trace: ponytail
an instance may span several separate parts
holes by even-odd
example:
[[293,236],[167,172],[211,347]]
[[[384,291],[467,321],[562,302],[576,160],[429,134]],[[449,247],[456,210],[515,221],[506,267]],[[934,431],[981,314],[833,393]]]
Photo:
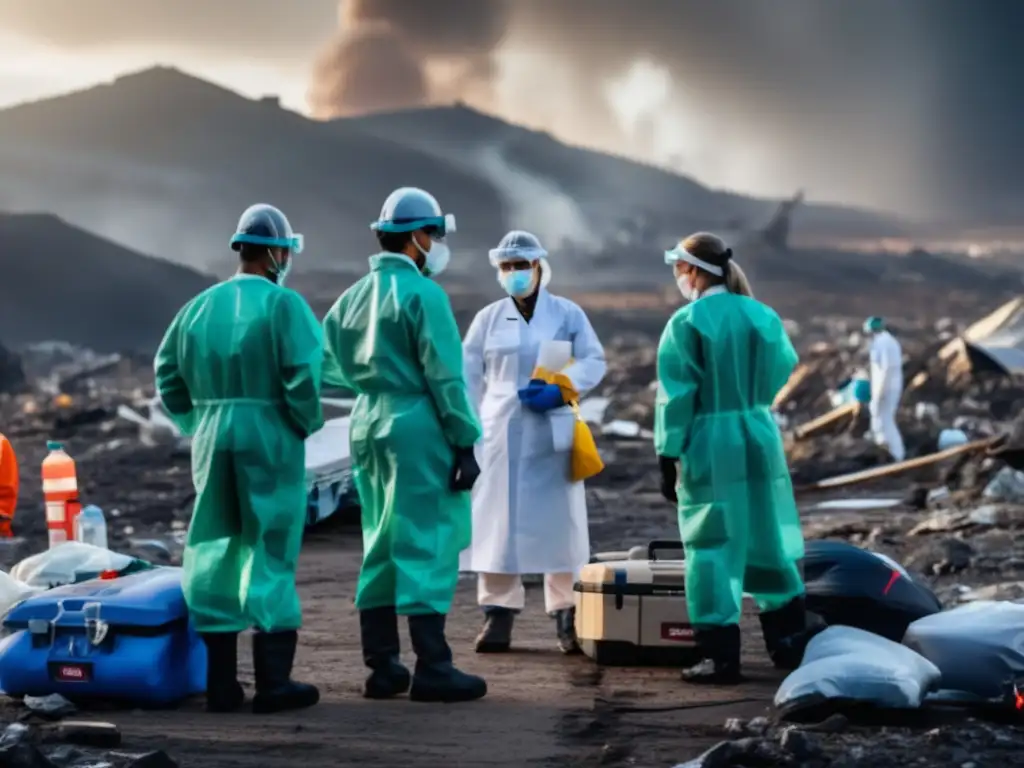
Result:
[[724,266],[724,282],[727,289],[730,293],[753,298],[753,293],[748,279],[746,275],[739,265],[730,259]]

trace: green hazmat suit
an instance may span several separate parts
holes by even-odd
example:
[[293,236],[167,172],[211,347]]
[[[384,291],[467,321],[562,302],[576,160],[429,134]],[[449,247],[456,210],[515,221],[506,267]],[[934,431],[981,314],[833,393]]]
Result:
[[752,594],[762,612],[778,609],[805,591],[797,564],[804,551],[803,537],[780,432],[771,413],[772,402],[791,374],[799,359],[776,312],[751,298],[728,293],[723,290],[685,305],[671,318],[661,338],[656,359],[659,385],[656,403],[655,438],[658,455],[679,460],[678,511],[680,532],[685,551],[687,604],[692,625],[712,627],[739,623],[743,592]]
[[324,319],[325,355],[324,383],[353,390],[358,396],[351,416],[350,439],[355,484],[361,502],[364,554],[355,603],[360,610],[394,606],[399,615],[447,614],[456,588],[460,553],[471,542],[471,505],[469,492],[452,492],[448,487],[457,449],[472,447],[482,435],[464,381],[461,339],[447,295],[438,284],[422,275],[412,260],[401,254],[384,253],[370,258],[371,271],[342,295]]
[[238,632],[251,627],[268,632],[295,630],[301,625],[301,608],[294,580],[304,527],[307,495],[305,484],[305,438],[324,425],[320,396],[323,347],[320,325],[302,296],[263,277],[240,274],[201,293],[180,311],[165,334],[155,360],[156,389],[167,410],[192,436],[192,473],[197,497],[184,555],[183,593],[198,632]]

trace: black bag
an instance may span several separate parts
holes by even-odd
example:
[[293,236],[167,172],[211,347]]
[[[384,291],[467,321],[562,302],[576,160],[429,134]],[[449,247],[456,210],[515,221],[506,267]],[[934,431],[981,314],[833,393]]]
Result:
[[820,616],[830,625],[845,625],[869,631],[900,643],[908,626],[914,621],[942,610],[940,602],[930,587],[889,558],[843,542],[815,540],[807,542],[802,563],[807,595],[807,609]]

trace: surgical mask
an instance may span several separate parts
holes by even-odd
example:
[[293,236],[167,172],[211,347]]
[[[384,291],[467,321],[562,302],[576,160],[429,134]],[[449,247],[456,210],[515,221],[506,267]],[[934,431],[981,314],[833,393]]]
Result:
[[533,270],[518,270],[507,272],[499,273],[498,277],[498,281],[509,295],[516,298],[523,298],[530,295],[533,291],[535,286],[534,281],[535,274]]
[[292,262],[290,258],[288,260],[283,266],[274,258],[273,251],[269,251],[271,260],[274,265],[274,269],[273,273],[274,277],[274,282],[278,285],[283,287],[291,270]]
[[429,251],[425,251],[419,244],[415,237],[413,237],[413,242],[415,246],[423,256],[425,260],[425,275],[432,277],[439,275],[447,268],[450,258],[450,249],[446,244],[437,240],[431,239],[431,246]]
[[688,301],[694,301],[697,297],[697,292],[692,285],[688,276],[684,274],[677,277],[676,280],[677,285],[684,299]]

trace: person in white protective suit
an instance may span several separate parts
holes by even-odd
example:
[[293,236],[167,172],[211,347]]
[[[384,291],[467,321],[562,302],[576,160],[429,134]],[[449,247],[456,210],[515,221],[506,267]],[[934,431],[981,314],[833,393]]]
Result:
[[544,574],[545,609],[555,620],[559,648],[565,654],[580,653],[576,635],[573,585],[580,568],[589,561],[590,548],[584,484],[571,482],[569,474],[575,419],[572,409],[564,403],[558,386],[530,380],[544,342],[570,342],[573,356],[564,372],[581,395],[599,385],[607,369],[603,348],[584,311],[572,301],[547,292],[551,269],[539,240],[532,234],[513,230],[489,254],[500,284],[510,296],[483,308],[474,319],[463,343],[466,380],[483,427],[483,437],[477,448],[482,473],[472,492],[472,545],[462,553],[461,570],[478,573],[478,601],[485,613],[484,626],[476,641],[477,653],[506,652],[510,647],[514,617],[526,604],[522,574]]
[[871,398],[870,402],[871,434],[876,444],[886,447],[895,461],[902,461],[905,457],[905,447],[895,419],[903,389],[902,352],[900,344],[886,328],[884,320],[879,317],[871,317],[864,323],[864,332],[871,336],[870,355]]

